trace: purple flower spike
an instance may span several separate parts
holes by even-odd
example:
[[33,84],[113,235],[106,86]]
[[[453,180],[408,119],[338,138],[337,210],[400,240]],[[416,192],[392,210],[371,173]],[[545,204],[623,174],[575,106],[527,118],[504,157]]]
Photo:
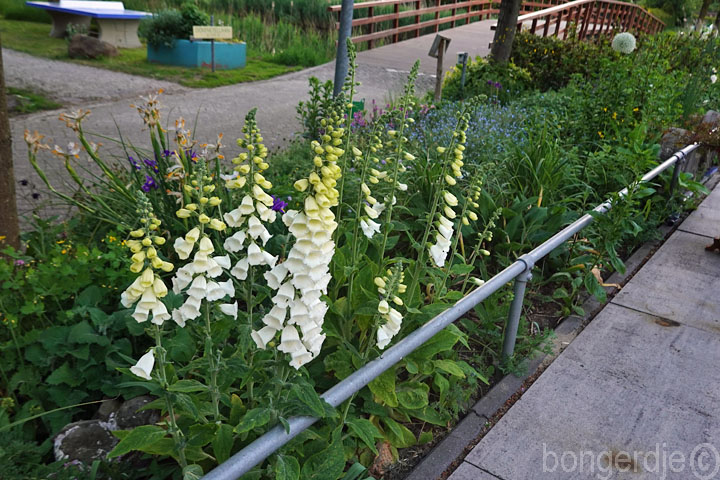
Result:
[[149,175],[146,175],[146,180],[144,184],[143,184],[141,188],[144,192],[148,193],[151,189],[155,189],[159,188],[153,177]]
[[276,211],[277,212],[285,213],[285,209],[288,205],[288,203],[274,196],[272,196],[273,200],[272,210]]

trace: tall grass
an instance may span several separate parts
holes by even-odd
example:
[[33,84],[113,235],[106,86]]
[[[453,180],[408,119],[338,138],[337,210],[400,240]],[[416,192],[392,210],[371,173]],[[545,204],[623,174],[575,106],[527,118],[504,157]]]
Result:
[[286,65],[299,65],[308,67],[328,62],[334,57],[336,36],[335,32],[324,32],[318,29],[304,29],[297,25],[282,20],[275,23],[266,22],[258,14],[249,14],[241,17],[225,15],[219,19],[231,26],[239,39],[246,42],[250,52],[254,52],[271,55],[273,61]]
[[[319,28],[323,30],[332,30],[334,21],[328,9],[329,4],[327,0],[197,0],[196,4],[209,13],[219,15],[244,16],[250,14],[258,15],[270,23],[285,22],[300,26],[305,29]],[[179,8],[186,0],[124,0],[126,8],[144,10],[157,11],[168,8]]]

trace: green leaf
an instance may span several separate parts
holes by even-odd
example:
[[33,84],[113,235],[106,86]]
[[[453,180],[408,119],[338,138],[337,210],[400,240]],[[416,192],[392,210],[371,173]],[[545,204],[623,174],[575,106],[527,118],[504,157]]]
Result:
[[76,370],[72,369],[67,361],[51,373],[46,379],[46,383],[53,385],[66,384],[72,387],[78,386],[82,383],[82,379]]
[[451,419],[450,418],[449,414],[441,414],[431,407],[427,406],[421,410],[408,411],[408,414],[415,418],[427,423],[440,426],[447,426],[447,422]]
[[231,408],[229,417],[229,421],[230,425],[237,425],[239,422],[243,413],[245,412],[245,407],[243,403],[241,398],[236,394],[232,394],[230,398],[231,404]]
[[174,401],[179,411],[186,414],[190,416],[193,420],[198,421],[202,419],[200,412],[194,400],[189,396],[183,393],[173,392]]
[[454,264],[450,270],[451,275],[452,274],[459,275],[464,275],[469,273],[473,271],[474,270],[474,266],[473,265],[461,264]]
[[203,447],[211,442],[214,438],[218,429],[218,425],[214,423],[208,423],[206,424],[199,424],[191,425],[189,429],[188,440],[187,439],[188,445],[192,446]]
[[438,353],[451,350],[455,344],[459,340],[459,336],[455,333],[446,328],[434,336],[409,356],[414,360],[418,362],[425,359],[430,359]]
[[414,410],[422,408],[428,405],[428,399],[429,387],[427,384],[419,382],[406,382],[397,386],[397,397],[400,404],[405,408]]
[[324,418],[325,410],[323,403],[324,402],[318,395],[314,388],[306,382],[294,384],[291,388],[291,393],[294,398],[309,408],[316,417]]
[[449,388],[449,381],[445,377],[438,373],[434,377],[433,385],[435,386],[437,391],[442,397],[448,392]]
[[386,425],[385,435],[388,441],[396,448],[405,448],[414,445],[416,441],[414,434],[409,429],[390,418],[382,418],[382,422]]
[[235,427],[234,432],[239,434],[242,433],[247,432],[255,428],[263,426],[270,422],[272,415],[272,411],[268,408],[256,408],[248,411],[237,426]]
[[341,380],[350,375],[354,370],[352,363],[352,354],[346,349],[340,348],[327,356],[324,361],[326,371],[335,373],[335,377]]
[[233,429],[231,425],[225,424],[221,424],[212,441],[212,447],[215,458],[219,464],[225,462],[230,456],[234,442]]
[[345,462],[342,443],[339,435],[334,434],[332,443],[325,449],[313,455],[306,460],[302,467],[301,476],[302,480],[336,480],[344,473]]
[[204,473],[202,467],[196,464],[188,465],[183,469],[183,480],[198,480],[202,477]]
[[169,386],[168,390],[172,392],[176,392],[189,393],[194,392],[207,391],[208,387],[197,380],[187,379],[185,380],[180,380]]
[[465,378],[465,374],[455,361],[447,359],[440,359],[433,362],[436,368],[456,377]]
[[417,442],[418,445],[423,445],[432,441],[433,440],[433,436],[432,431],[425,431],[420,434],[420,435]]
[[110,459],[126,454],[134,450],[145,451],[146,448],[151,446],[155,443],[164,438],[167,432],[159,426],[149,425],[146,425],[137,427],[124,436],[111,452],[108,453],[107,458]]
[[367,446],[377,455],[378,453],[375,443],[375,438],[382,438],[382,435],[372,422],[363,418],[352,418],[352,419],[345,421],[351,431]]
[[274,468],[275,480],[298,480],[300,476],[300,466],[298,461],[295,457],[279,454],[276,457]]
[[605,290],[591,272],[587,272],[584,277],[584,284],[587,290],[591,295],[595,296],[596,299],[602,303],[606,302],[607,295]]
[[104,346],[108,345],[109,341],[107,337],[98,334],[92,326],[87,321],[83,321],[73,326],[69,334],[69,341],[76,343],[93,344]]
[[368,385],[372,393],[386,405],[392,407],[396,407],[399,405],[395,390],[395,383],[396,377],[395,372],[395,368],[390,368],[371,382]]
[[462,292],[455,290],[450,290],[445,294],[444,299],[451,301],[455,301],[459,300],[464,297],[463,296]]

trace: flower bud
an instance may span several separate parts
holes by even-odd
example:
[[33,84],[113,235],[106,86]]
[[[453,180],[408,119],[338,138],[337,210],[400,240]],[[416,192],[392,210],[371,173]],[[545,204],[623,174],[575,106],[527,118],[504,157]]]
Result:
[[211,228],[215,230],[220,231],[224,230],[226,228],[226,224],[223,222],[215,218],[210,221],[209,226]]
[[377,287],[381,288],[385,288],[386,287],[386,283],[384,279],[380,277],[375,277],[374,279],[374,283]]
[[309,184],[308,180],[306,179],[302,179],[297,181],[294,183],[294,188],[300,192],[304,192],[307,188]]
[[211,197],[208,202],[210,206],[217,206],[221,204],[222,202],[222,200],[220,198],[216,197]]
[[379,303],[378,308],[378,312],[382,314],[386,314],[389,312],[390,308],[388,302],[385,300],[381,300]]
[[150,246],[152,244],[152,240],[150,238],[146,237],[141,242],[142,245],[146,247]]
[[137,229],[130,232],[130,236],[138,238],[144,236],[145,234],[145,233],[144,229]]
[[198,221],[202,224],[206,224],[210,222],[210,218],[206,215],[205,214],[201,214],[198,219]]
[[192,213],[191,211],[187,209],[182,208],[178,210],[177,209],[176,215],[180,218],[188,218],[190,217]]

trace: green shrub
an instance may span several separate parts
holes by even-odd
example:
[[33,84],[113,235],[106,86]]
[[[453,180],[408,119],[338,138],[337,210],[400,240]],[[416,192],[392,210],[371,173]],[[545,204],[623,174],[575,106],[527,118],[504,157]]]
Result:
[[525,32],[517,34],[514,41],[511,60],[519,67],[528,70],[534,82],[534,87],[543,91],[561,88],[568,84],[573,74],[580,74],[584,77],[597,70],[602,58],[615,58],[618,54],[608,47],[606,38],[598,43],[569,41],[553,37],[542,37]]
[[673,14],[668,12],[661,8],[648,8],[648,11],[653,15],[663,22],[666,26],[670,26],[674,25],[675,21]]
[[446,76],[443,83],[443,95],[445,99],[456,100],[483,94],[491,99],[495,99],[503,103],[511,99],[520,93],[529,89],[532,84],[531,77],[527,70],[521,68],[510,62],[506,64],[497,64],[482,58],[478,57],[467,65],[466,70],[464,88],[461,84],[462,67],[455,66]]
[[192,3],[185,3],[180,11],[174,10],[166,10],[159,13],[152,17],[142,21],[139,30],[139,35],[146,39],[147,43],[154,46],[162,46],[173,47],[176,39],[189,39],[192,34],[192,26],[209,25],[209,16]]
[[50,23],[51,18],[46,11],[42,9],[25,6],[23,0],[0,0],[0,14],[8,20],[27,21],[39,23]]

